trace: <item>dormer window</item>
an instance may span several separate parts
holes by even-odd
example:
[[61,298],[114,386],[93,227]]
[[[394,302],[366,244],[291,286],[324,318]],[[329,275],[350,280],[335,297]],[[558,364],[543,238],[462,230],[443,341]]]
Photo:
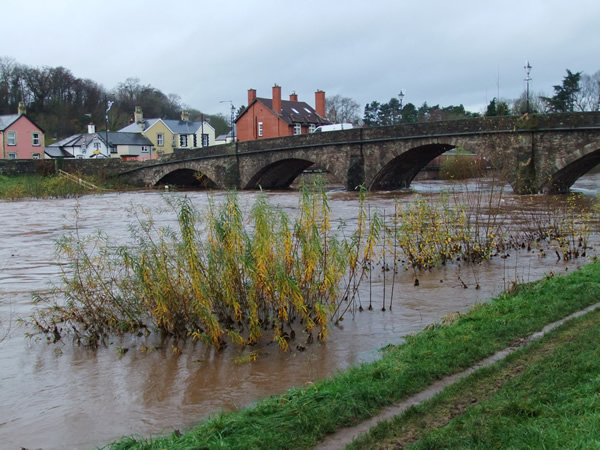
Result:
[[301,133],[301,125],[300,123],[296,123],[294,126],[294,135],[300,135]]

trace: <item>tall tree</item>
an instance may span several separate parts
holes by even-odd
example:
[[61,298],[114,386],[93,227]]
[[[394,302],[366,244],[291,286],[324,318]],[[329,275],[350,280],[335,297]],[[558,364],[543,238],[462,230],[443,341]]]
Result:
[[543,97],[543,99],[547,104],[551,112],[573,112],[576,108],[576,101],[578,92],[581,90],[580,81],[582,72],[578,72],[574,73],[567,69],[567,74],[564,78],[562,84],[553,86],[555,93],[554,97]]

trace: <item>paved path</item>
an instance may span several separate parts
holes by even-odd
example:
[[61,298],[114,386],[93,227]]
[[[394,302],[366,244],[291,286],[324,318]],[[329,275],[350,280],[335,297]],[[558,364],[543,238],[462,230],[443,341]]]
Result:
[[503,359],[516,350],[540,338],[550,331],[567,321],[585,314],[600,307],[600,303],[597,303],[557,321],[547,325],[540,331],[531,335],[514,345],[498,352],[483,360],[462,372],[457,373],[437,381],[431,385],[425,390],[389,407],[383,409],[381,413],[363,422],[356,426],[349,428],[340,429],[336,433],[326,436],[325,440],[320,443],[314,448],[320,450],[329,450],[340,449],[344,447],[361,434],[365,433],[379,422],[391,419],[395,416],[400,414],[410,407],[421,403],[430,399],[449,385],[470,374],[482,367],[488,366],[498,361]]

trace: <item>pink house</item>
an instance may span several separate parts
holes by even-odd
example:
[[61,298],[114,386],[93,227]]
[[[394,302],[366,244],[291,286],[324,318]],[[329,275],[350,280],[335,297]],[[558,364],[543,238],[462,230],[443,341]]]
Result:
[[44,159],[44,154],[45,143],[43,130],[32,121],[25,113],[23,105],[19,105],[19,114],[0,116],[0,159]]

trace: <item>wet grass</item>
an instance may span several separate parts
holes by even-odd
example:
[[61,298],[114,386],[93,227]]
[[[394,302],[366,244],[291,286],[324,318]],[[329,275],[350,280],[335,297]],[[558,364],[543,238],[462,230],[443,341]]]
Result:
[[[185,433],[175,432],[168,436],[152,439],[127,437],[110,446],[117,449],[134,448],[311,448],[327,434],[343,427],[347,427],[376,414],[383,408],[422,390],[434,381],[465,369],[480,360],[541,329],[545,325],[600,300],[600,264],[594,263],[564,277],[549,277],[539,282],[519,286],[512,293],[502,295],[489,303],[477,305],[466,315],[453,315],[454,320],[432,326],[414,336],[407,336],[405,344],[387,347],[380,360],[344,371],[333,377],[304,387],[293,389],[280,396],[268,398],[244,410],[219,414],[202,422],[195,428]],[[513,416],[536,410],[533,404],[513,402]],[[536,382],[545,384],[549,393],[553,390],[548,379]],[[502,413],[496,426],[501,435]],[[568,365],[562,365],[560,371],[565,372]]]
[[352,449],[403,448],[425,449],[450,448],[600,448],[600,405],[598,398],[600,391],[600,352],[598,348],[597,337],[600,330],[600,309],[581,317],[571,320],[535,343],[512,354],[504,360],[483,369],[451,386],[431,400],[410,409],[392,420],[381,423],[347,447]]
[[85,177],[85,181],[93,184],[99,188],[98,190],[90,190],[81,185],[61,176],[51,175],[46,176],[36,175],[28,175],[12,176],[0,175],[0,200],[7,200],[12,201],[25,198],[47,199],[48,198],[71,198],[83,195],[97,193],[115,189],[121,191],[130,190],[133,188],[121,184],[114,180],[110,180],[97,177]]

